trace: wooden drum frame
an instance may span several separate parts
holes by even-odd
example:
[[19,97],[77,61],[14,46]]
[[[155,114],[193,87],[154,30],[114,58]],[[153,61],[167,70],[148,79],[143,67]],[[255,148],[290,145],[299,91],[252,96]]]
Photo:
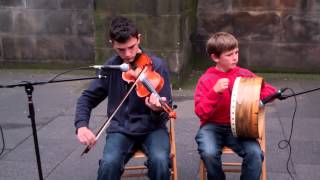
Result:
[[234,83],[231,98],[230,114],[231,120],[231,128],[232,132],[235,137],[246,138],[260,138],[262,134],[263,129],[264,117],[264,108],[260,106],[260,94],[261,86],[263,82],[263,78],[259,77],[237,77]]

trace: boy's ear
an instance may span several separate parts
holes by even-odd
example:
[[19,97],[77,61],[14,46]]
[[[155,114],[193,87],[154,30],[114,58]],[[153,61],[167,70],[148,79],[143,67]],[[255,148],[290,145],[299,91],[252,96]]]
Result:
[[219,57],[212,53],[211,55],[210,53],[210,57],[212,60],[213,61],[217,63],[219,61]]

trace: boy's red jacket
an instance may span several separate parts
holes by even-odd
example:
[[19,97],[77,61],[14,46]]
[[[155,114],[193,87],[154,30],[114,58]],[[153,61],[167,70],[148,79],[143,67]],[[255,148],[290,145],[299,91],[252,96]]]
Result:
[[[231,70],[227,72],[223,72],[218,70],[214,67],[210,67],[200,78],[198,82],[194,96],[195,110],[196,115],[200,118],[201,127],[206,123],[211,122],[217,124],[230,125],[230,107],[232,90],[234,82],[237,77],[256,77],[256,75],[250,71],[244,68],[236,67]],[[229,78],[229,88],[220,94],[215,92],[213,88],[218,79],[223,78]],[[276,88],[273,87],[269,84],[264,82],[261,87],[260,100],[276,92]]]

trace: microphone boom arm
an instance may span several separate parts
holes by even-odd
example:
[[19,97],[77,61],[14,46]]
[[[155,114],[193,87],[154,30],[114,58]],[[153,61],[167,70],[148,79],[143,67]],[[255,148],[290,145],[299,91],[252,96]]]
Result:
[[310,93],[311,92],[320,90],[320,88],[316,88],[309,90],[300,92],[298,93],[287,95],[282,95],[277,99],[282,100],[283,100],[293,96],[301,95],[306,93]]

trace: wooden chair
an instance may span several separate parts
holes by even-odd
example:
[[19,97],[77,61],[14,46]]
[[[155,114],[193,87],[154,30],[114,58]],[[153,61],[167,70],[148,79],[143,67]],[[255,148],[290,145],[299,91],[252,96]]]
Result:
[[[266,152],[265,127],[265,123],[266,122],[262,121],[262,132],[261,136],[258,140],[259,143],[262,150],[264,154],[264,160],[262,163],[262,167],[261,180],[266,180]],[[224,172],[230,172],[234,173],[236,172],[240,173],[241,171],[241,167],[242,163],[240,162],[222,162],[222,164]],[[203,160],[200,159],[199,175],[199,179],[201,180],[205,180],[206,178],[206,168],[204,164]],[[224,147],[223,150],[223,154],[227,155],[228,154],[235,155],[237,154],[230,149],[231,148]]]
[[[178,180],[177,164],[176,159],[176,155],[175,136],[175,129],[174,124],[175,119],[170,118],[168,124],[170,143],[171,149],[170,149],[171,169],[171,179],[174,180]],[[141,165],[126,165],[125,170],[122,176],[123,177],[136,177],[145,176],[147,168],[143,162]],[[137,150],[132,158],[137,160],[140,159],[144,159],[147,157],[146,156],[141,150]]]

